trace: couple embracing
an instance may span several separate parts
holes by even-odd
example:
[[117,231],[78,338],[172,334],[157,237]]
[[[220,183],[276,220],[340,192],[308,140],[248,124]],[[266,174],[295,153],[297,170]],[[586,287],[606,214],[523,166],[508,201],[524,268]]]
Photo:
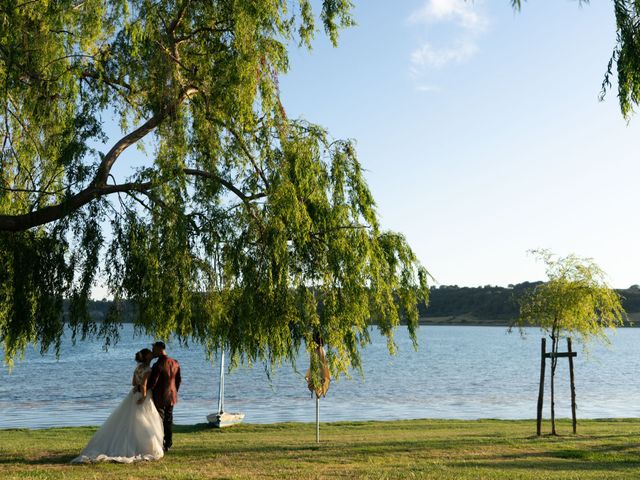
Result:
[[[80,463],[102,461],[113,461],[123,463],[130,463],[141,460],[159,460],[172,445],[172,431],[173,411],[181,381],[180,367],[178,362],[168,356],[164,342],[155,342],[150,350],[146,348],[136,353],[135,359],[138,363],[133,375],[131,391],[98,430],[78,457],[72,460],[73,463]],[[150,364],[153,358],[157,359],[152,368]]]

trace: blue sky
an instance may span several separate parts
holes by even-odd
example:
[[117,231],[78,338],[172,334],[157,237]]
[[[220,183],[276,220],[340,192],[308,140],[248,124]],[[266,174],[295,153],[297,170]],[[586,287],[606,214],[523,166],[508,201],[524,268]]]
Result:
[[543,269],[525,252],[533,248],[548,248],[560,254],[574,253],[594,258],[608,273],[611,285],[623,288],[640,282],[640,220],[637,214],[637,182],[640,177],[638,117],[627,123],[619,112],[615,90],[599,103],[598,92],[616,38],[612,2],[596,2],[579,8],[577,1],[537,0],[525,3],[521,13],[514,13],[507,0],[416,0],[397,2],[372,0],[355,3],[358,26],[343,32],[338,49],[333,49],[325,38],[319,38],[312,52],[297,50],[291,54],[291,71],[281,81],[281,91],[288,116],[301,117],[325,126],[335,138],[354,138],[385,228],[403,232],[421,260],[440,284],[477,285],[502,285],[543,278]]

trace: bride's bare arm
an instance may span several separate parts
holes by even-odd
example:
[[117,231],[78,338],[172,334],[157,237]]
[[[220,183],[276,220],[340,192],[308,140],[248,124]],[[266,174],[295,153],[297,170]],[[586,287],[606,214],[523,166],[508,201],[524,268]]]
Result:
[[147,392],[147,383],[149,376],[149,372],[145,373],[145,374],[139,387],[140,389],[141,394],[141,398],[137,401],[138,404],[142,404],[146,398]]

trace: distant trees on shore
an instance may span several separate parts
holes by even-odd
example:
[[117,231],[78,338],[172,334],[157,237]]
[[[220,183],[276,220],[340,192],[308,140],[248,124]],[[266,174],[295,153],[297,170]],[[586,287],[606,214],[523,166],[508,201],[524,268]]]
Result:
[[[505,287],[488,285],[477,287],[460,287],[456,285],[443,285],[436,287],[431,287],[428,307],[419,306],[420,317],[446,317],[467,315],[472,316],[480,320],[515,320],[519,314],[517,299],[543,282],[525,282],[517,284],[512,284]],[[630,314],[640,312],[640,285],[633,285],[626,289],[615,289],[622,296],[622,304],[626,312]],[[110,300],[89,301],[89,312],[92,317],[99,321],[105,316],[111,304]],[[124,307],[123,319],[127,322],[131,322],[134,314],[133,306],[123,301]]]
[[[425,309],[420,307],[420,317],[436,317],[470,315],[480,320],[485,319],[513,320],[519,316],[519,308],[518,301],[524,294],[544,282],[524,282],[506,287],[488,285],[480,287],[460,287],[456,285],[444,285],[430,288],[429,306]],[[628,314],[640,312],[640,285],[633,285],[626,289],[615,289],[622,298],[622,306]]]

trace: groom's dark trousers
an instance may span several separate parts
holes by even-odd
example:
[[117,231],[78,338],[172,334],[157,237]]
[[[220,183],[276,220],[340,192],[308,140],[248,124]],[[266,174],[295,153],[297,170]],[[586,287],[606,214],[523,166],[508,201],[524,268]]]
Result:
[[176,360],[164,355],[160,355],[152,368],[148,383],[148,389],[152,390],[154,403],[163,420],[164,434],[164,447],[167,451],[172,445],[172,436],[173,408],[177,400],[177,395],[181,382],[180,366]]
[[165,451],[169,449],[172,445],[172,434],[173,412],[173,406],[167,406],[163,407],[156,407],[161,417],[163,422],[164,436],[164,443],[163,441]]

